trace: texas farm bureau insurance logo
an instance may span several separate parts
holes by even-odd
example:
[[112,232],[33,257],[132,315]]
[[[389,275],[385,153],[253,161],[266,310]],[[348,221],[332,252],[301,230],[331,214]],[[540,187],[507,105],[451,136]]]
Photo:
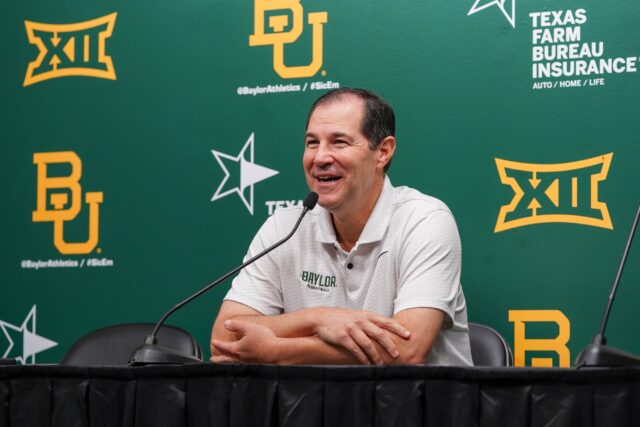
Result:
[[[99,191],[84,192],[84,206],[82,202],[82,188],[80,182],[82,175],[82,162],[79,156],[72,151],[34,153],[33,161],[37,169],[36,209],[32,213],[32,222],[52,222],[53,247],[62,255],[87,255],[96,249],[99,241],[99,218],[100,206],[104,199],[103,192]],[[101,267],[113,267],[113,260],[104,258],[82,258],[74,259],[22,260],[21,265],[22,269],[64,268]],[[77,219],[81,211],[88,212],[88,224],[87,239],[82,242],[69,242],[65,236],[67,225]],[[62,169],[69,170],[69,174],[51,173],[51,169],[58,171]],[[97,248],[96,252],[101,253],[101,248]]]
[[279,173],[278,171],[257,164],[254,160],[254,133],[251,133],[247,140],[236,156],[231,155],[215,150],[211,150],[216,161],[224,173],[224,177],[220,183],[210,201],[214,202],[229,195],[237,194],[251,215],[254,213],[254,185]]
[[116,20],[117,12],[102,17],[82,22],[67,24],[51,24],[25,21],[25,25],[29,43],[37,46],[39,52],[37,58],[28,64],[23,86],[27,86],[53,78],[72,76],[82,76],[116,80],[116,74],[111,57],[106,54],[106,41],[111,37]]
[[[599,88],[607,85],[610,78],[619,75],[637,74],[640,67],[640,57],[634,49],[619,53],[620,49],[616,45],[611,50],[609,44],[601,35],[602,29],[614,28],[624,21],[602,22],[612,17],[603,14],[591,16],[585,8],[549,10],[533,11],[527,14],[527,19],[531,24],[531,44],[524,47],[531,52],[531,65],[529,72],[532,80],[531,89],[536,90],[563,90],[575,88]],[[467,15],[470,16],[487,9],[501,12],[514,29],[516,25],[516,0],[475,0]],[[623,40],[623,46],[632,46],[638,39],[629,27],[628,33],[617,31],[617,35],[627,36],[627,40]],[[598,27],[592,26],[591,22],[599,23]]]
[[545,164],[523,163],[495,158],[501,182],[513,190],[514,196],[511,202],[501,207],[495,228],[495,233],[519,227],[537,224],[554,222],[579,224],[610,229],[614,229],[606,203],[601,201],[599,195],[599,184],[606,180],[613,154],[609,153],[605,155],[579,161],[554,164]]
[[[299,0],[254,0],[254,31],[249,37],[249,47],[255,47],[272,46],[273,69],[277,75],[283,79],[309,78],[315,76],[320,72],[321,76],[326,76],[326,71],[322,70],[324,50],[324,26],[328,21],[328,13],[324,11],[309,12],[306,17],[309,27],[305,31],[311,31],[311,59],[309,63],[304,65],[287,65],[285,58],[285,47],[297,43],[305,28],[305,16],[304,10]],[[248,95],[253,96],[267,94],[335,89],[340,87],[339,82],[325,81],[306,82],[302,85],[294,83],[245,86],[237,87],[237,94],[241,96]],[[267,22],[268,29],[264,28]]]

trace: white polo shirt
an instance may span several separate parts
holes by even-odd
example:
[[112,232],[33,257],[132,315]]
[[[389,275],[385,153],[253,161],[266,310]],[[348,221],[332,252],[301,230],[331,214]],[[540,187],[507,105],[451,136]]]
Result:
[[[439,200],[407,187],[394,188],[386,176],[382,192],[358,241],[350,252],[344,252],[337,241],[330,214],[320,206],[309,212],[292,239],[246,268],[233,280],[232,287],[225,298],[248,306],[265,315],[275,315],[318,306],[351,308],[367,310],[389,317],[405,309],[423,307],[435,308],[445,312],[445,322],[425,362],[434,365],[472,366],[468,334],[466,303],[460,282],[461,264],[461,245],[455,221],[447,206]],[[251,243],[246,259],[256,255],[288,234],[302,211],[302,207],[290,207],[277,210],[263,225]]]

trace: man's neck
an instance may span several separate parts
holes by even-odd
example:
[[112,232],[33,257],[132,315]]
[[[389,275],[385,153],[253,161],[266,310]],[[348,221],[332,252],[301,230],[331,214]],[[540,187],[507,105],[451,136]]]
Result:
[[337,212],[331,213],[331,217],[336,235],[337,241],[346,252],[350,252],[352,248],[356,245],[367,223],[383,189],[384,179],[376,187],[374,191],[375,197],[371,197],[366,200],[366,204],[357,208],[357,211],[351,210],[345,213]]

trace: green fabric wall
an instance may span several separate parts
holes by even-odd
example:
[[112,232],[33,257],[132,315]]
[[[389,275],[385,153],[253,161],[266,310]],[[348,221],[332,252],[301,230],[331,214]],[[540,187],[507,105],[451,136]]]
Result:
[[[463,282],[471,320],[494,326],[514,345],[514,323],[509,321],[509,310],[560,310],[569,321],[571,361],[597,330],[640,197],[639,36],[640,2],[628,0],[387,1],[281,0],[89,1],[57,0],[4,3],[0,17],[0,163],[2,206],[0,217],[0,354],[33,363],[57,362],[78,336],[104,325],[137,321],[156,321],[165,310],[241,262],[250,240],[277,201],[300,201],[307,191],[301,166],[306,113],[313,100],[332,86],[368,87],[384,96],[396,110],[398,148],[389,174],[394,185],[409,185],[445,201],[456,216],[463,244]],[[86,253],[64,254],[54,244],[54,212],[48,221],[36,221],[38,176],[35,153],[76,153],[82,168],[78,195],[67,189],[45,189],[42,210],[53,211],[50,195],[66,193],[66,210],[81,196],[80,213],[63,223],[66,242],[87,241],[90,209],[84,202],[86,193],[101,192],[97,242]],[[640,274],[637,247],[632,250],[607,332],[610,345],[640,353],[638,334],[629,324],[637,324]],[[172,317],[168,322],[189,329],[207,349],[210,327],[230,283],[226,283]],[[511,204],[515,190],[502,182],[496,158],[528,165],[507,164],[503,177],[515,180],[524,192],[521,202],[504,218],[514,227],[495,232],[501,207]],[[567,70],[584,67],[583,74],[533,78],[533,68],[564,61]],[[527,338],[553,339],[559,332],[554,322],[534,322],[527,325]],[[535,61],[534,49],[561,50],[574,43],[575,58]],[[79,267],[29,268],[29,261],[75,261]],[[286,67],[312,66],[275,72],[273,54],[281,44]],[[48,165],[48,177],[70,175],[72,166],[64,163]],[[551,357],[555,365],[562,364],[554,352],[528,351],[524,363],[531,364],[531,357]],[[260,7],[269,9],[259,16],[265,31],[250,42]],[[247,185],[240,198],[241,162]],[[320,21],[317,40],[308,19]],[[95,258],[111,266],[89,266]],[[268,26],[281,22],[280,34]],[[531,179],[541,180],[534,192]]]

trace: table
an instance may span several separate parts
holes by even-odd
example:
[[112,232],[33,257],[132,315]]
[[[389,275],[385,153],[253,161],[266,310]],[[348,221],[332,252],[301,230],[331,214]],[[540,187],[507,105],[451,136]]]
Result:
[[589,369],[465,368],[412,366],[364,367],[241,365],[201,365],[128,368],[130,367],[78,367],[43,365],[21,366],[0,366],[0,427],[77,426],[293,426],[298,427],[381,426],[640,426],[640,368]]

